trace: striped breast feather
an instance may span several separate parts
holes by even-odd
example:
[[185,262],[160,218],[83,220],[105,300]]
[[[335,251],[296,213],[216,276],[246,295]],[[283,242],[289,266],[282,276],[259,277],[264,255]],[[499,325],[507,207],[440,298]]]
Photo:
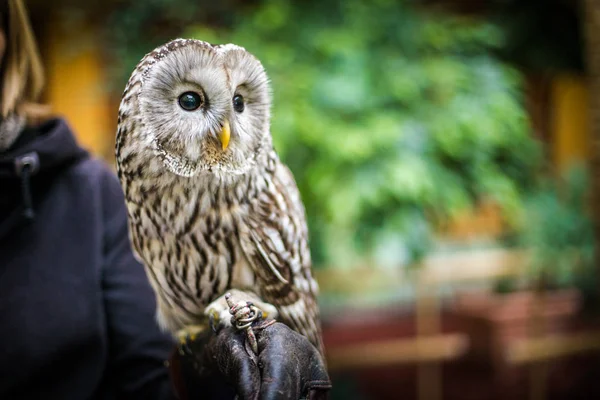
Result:
[[254,202],[246,222],[247,228],[241,237],[241,246],[248,261],[256,276],[261,294],[264,300],[278,307],[282,321],[298,332],[308,337],[311,342],[320,349],[320,326],[318,305],[316,300],[317,286],[312,277],[310,252],[308,248],[308,239],[304,208],[301,201],[299,192],[290,171],[282,164],[278,164],[273,173],[267,177],[270,181],[266,188]]

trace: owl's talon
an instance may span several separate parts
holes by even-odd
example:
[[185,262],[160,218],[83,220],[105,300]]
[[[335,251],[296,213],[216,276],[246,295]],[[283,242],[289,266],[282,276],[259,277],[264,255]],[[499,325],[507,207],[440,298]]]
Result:
[[176,335],[178,339],[179,343],[179,351],[180,355],[192,354],[192,349],[191,351],[190,345],[197,340],[198,336],[202,333],[206,331],[207,327],[203,325],[190,325],[178,331]]
[[218,333],[219,330],[223,327],[221,323],[221,319],[218,312],[215,310],[213,310],[207,314],[209,314],[209,323],[210,327],[213,332],[214,333]]
[[193,354],[192,353],[192,351],[190,347],[187,343],[180,343],[178,347],[178,349],[179,355],[184,356]]
[[192,353],[189,343],[191,342],[186,339],[180,338],[179,339],[179,344],[177,348],[179,355],[183,356],[187,355],[191,355]]

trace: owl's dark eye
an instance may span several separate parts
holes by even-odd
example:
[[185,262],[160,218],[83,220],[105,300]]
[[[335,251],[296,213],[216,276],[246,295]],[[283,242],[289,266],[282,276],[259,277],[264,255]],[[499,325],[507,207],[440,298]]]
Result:
[[245,107],[244,100],[243,96],[242,96],[238,94],[233,97],[233,106],[235,111],[238,112],[243,112]]
[[185,92],[178,97],[179,104],[181,108],[187,111],[193,111],[199,108],[202,104],[202,96],[195,92]]

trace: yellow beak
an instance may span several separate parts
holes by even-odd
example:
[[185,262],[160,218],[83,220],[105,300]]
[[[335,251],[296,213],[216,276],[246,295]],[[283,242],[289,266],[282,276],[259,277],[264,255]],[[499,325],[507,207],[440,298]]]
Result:
[[230,139],[230,126],[228,121],[226,120],[219,135],[219,140],[221,141],[222,145],[222,149],[225,150],[227,149]]

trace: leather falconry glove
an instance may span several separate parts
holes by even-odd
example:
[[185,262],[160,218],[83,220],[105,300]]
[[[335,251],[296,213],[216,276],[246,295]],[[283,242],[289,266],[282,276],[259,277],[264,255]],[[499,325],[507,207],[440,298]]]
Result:
[[303,399],[318,400],[327,399],[331,384],[324,362],[318,350],[302,335],[292,330],[284,324],[271,320],[254,321],[252,328],[257,342],[258,354],[255,354],[245,332],[232,327],[221,328],[214,332],[208,330],[193,340],[189,339],[171,358],[169,367],[172,381],[181,400],[204,399],[294,399]]

